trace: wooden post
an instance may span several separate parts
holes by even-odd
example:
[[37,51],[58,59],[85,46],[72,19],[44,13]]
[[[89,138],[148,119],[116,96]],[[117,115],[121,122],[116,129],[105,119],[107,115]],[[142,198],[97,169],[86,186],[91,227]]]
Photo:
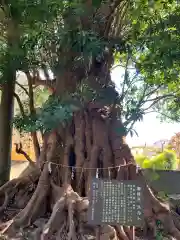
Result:
[[130,227],[131,239],[134,240],[135,240],[135,227],[131,226],[133,227]]
[[96,240],[100,240],[101,236],[101,226],[99,224],[96,230]]

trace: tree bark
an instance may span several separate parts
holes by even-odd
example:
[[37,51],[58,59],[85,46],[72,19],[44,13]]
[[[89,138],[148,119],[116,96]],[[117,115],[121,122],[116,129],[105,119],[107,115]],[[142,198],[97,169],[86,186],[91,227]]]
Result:
[[14,73],[9,70],[8,79],[7,78],[8,83],[3,84],[2,89],[1,101],[0,116],[0,186],[2,185],[9,180],[11,164],[11,151],[12,131],[12,124],[13,114],[14,100],[15,80],[15,73]]
[[[34,96],[32,84],[32,78],[29,72],[26,72],[27,80],[28,78],[29,94],[29,105],[30,113],[31,115],[36,114],[36,111],[34,105]],[[36,159],[36,163],[38,161],[40,154],[40,148],[38,139],[37,134],[36,132],[31,132],[31,138],[32,136],[33,145]]]
[[3,76],[2,90],[1,101],[0,127],[0,181],[0,185],[2,185],[7,181],[8,181],[10,176],[11,158],[11,150],[12,124],[14,104],[14,96],[16,76],[16,68],[17,64],[16,61],[17,59],[10,55],[16,50],[17,51],[19,41],[18,28],[16,23],[11,21],[10,21],[8,26],[7,33],[7,40],[8,44],[7,49],[7,53],[5,58],[6,60],[6,65],[4,69]]

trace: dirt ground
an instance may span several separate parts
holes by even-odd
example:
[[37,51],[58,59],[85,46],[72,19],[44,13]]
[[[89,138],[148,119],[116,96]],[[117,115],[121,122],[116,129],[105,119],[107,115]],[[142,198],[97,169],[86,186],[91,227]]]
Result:
[[23,170],[27,167],[28,163],[27,161],[12,161],[11,172],[10,178],[13,179],[13,178],[17,178]]

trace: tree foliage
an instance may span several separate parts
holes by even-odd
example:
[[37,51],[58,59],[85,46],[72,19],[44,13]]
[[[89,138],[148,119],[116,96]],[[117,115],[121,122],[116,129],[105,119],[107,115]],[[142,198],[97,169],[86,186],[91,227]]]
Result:
[[154,111],[161,113],[161,119],[175,121],[179,121],[179,99],[180,93],[179,84],[179,71],[180,37],[180,30],[178,21],[180,14],[180,8],[177,1],[166,1],[155,3],[153,0],[145,3],[147,4],[142,3],[140,9],[139,7],[140,14],[137,14],[137,19],[132,19],[133,27],[132,26],[134,49],[133,60],[136,68],[143,76],[145,81],[152,85],[161,86],[161,95],[165,95],[171,93],[171,97],[161,99],[155,106]]
[[[19,46],[13,54],[17,57],[17,69],[24,72],[25,74],[30,73],[32,78],[42,80],[40,74],[40,68],[44,73],[46,80],[52,80],[51,71],[55,77],[60,73],[63,74],[64,69],[68,67],[68,64],[73,65],[72,68],[81,72],[83,68],[86,69],[86,73],[81,74],[85,80],[89,76],[91,67],[94,60],[105,58],[105,49],[114,48],[114,62],[124,66],[124,76],[121,81],[119,90],[120,94],[119,99],[115,95],[113,100],[119,108],[119,112],[123,120],[127,132],[133,133],[132,129],[135,122],[143,119],[143,115],[153,110],[154,111],[162,112],[164,116],[171,116],[171,120],[178,120],[179,112],[179,90],[176,83],[179,79],[178,76],[179,36],[179,26],[178,21],[179,11],[179,7],[175,1],[132,1],[124,1],[123,9],[126,13],[123,18],[122,13],[118,12],[122,17],[121,22],[117,24],[115,31],[117,32],[120,23],[122,30],[121,39],[118,34],[111,34],[110,38],[100,36],[99,29],[86,30],[82,28],[83,18],[91,11],[101,5],[101,2],[94,3],[92,9],[88,9],[85,3],[73,1],[67,3],[67,1],[54,1],[46,0],[43,5],[34,1],[32,2],[19,1],[15,4],[14,2],[10,3],[11,11],[15,13],[14,17],[19,25],[21,30]],[[49,112],[41,117],[39,111],[37,117],[35,112],[32,117],[28,110],[25,117],[17,116],[14,121],[17,127],[23,129],[25,125],[27,131],[36,130],[45,127],[52,117],[52,114],[46,108],[47,104],[41,106],[41,112]],[[6,63],[3,59],[7,50],[6,33],[6,27],[3,33],[0,55],[2,72]],[[59,115],[59,119],[66,119],[66,115],[69,110],[62,110],[62,108],[54,115],[54,125]],[[100,15],[95,14],[93,18],[88,20],[94,25],[98,21],[103,21]],[[1,6],[2,23],[6,22],[7,17],[7,11]],[[134,74],[128,69],[134,67]],[[42,119],[47,123],[40,123]],[[56,99],[54,104],[60,101]]]

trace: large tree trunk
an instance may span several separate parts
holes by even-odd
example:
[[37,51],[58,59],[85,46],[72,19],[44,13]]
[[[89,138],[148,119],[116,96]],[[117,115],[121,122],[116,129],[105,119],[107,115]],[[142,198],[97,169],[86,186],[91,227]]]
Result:
[[[56,74],[56,84],[55,95],[62,97],[65,92],[74,93],[78,84],[86,79],[90,87],[97,92],[104,91],[104,97],[108,97],[114,100],[108,103],[104,103],[97,101],[87,101],[79,111],[74,112],[71,120],[65,126],[60,123],[58,128],[44,135],[44,141],[39,161],[41,169],[38,169],[36,165],[32,165],[20,178],[12,181],[0,188],[4,201],[0,210],[3,211],[8,206],[12,204],[10,200],[18,199],[12,202],[15,207],[23,208],[3,230],[4,233],[9,234],[18,227],[22,228],[32,224],[35,220],[50,209],[51,215],[46,224],[37,233],[36,239],[52,239],[55,234],[57,239],[73,240],[80,239],[86,239],[85,234],[87,232],[91,235],[97,235],[94,227],[88,226],[87,219],[87,211],[89,203],[87,196],[89,192],[91,179],[96,176],[97,168],[104,168],[99,174],[99,177],[105,178],[109,177],[113,179],[134,179],[139,178],[144,185],[145,208],[144,211],[146,222],[152,233],[149,239],[155,238],[156,220],[161,220],[167,232],[177,239],[180,239],[180,224],[178,219],[171,216],[170,208],[157,199],[147,186],[143,176],[136,174],[136,168],[133,157],[129,148],[124,141],[124,128],[120,119],[118,120],[115,104],[117,93],[112,85],[110,74],[110,69],[113,62],[113,47],[109,46],[108,50],[104,48],[103,57],[100,62],[93,58],[88,73],[85,65],[77,67],[74,63],[76,57],[82,53],[73,53],[72,50],[62,49],[62,53],[68,58],[67,63],[64,67],[65,71]],[[108,2],[100,1],[101,3],[95,14],[104,16],[103,21],[99,22],[96,20],[97,27],[91,22],[91,18],[82,17],[81,22],[81,28],[88,29],[96,29],[100,36],[107,38],[109,37],[109,30],[113,21],[112,14],[121,3],[119,0]],[[101,240],[107,239],[134,240],[134,227],[118,226],[101,226],[100,231]],[[116,167],[111,173],[108,167]],[[69,24],[65,18],[64,25]],[[91,5],[91,0],[86,3]],[[13,185],[13,191],[9,194],[12,187]],[[89,13],[91,14],[91,7]],[[28,189],[32,186],[31,190]]]
[[[114,114],[107,115],[107,111],[97,108],[98,103],[89,103],[85,108],[80,111],[75,113],[71,123],[67,125],[65,129],[60,128],[44,136],[44,145],[41,154],[41,161],[42,169],[40,177],[39,172],[35,164],[28,173],[4,186],[0,190],[2,192],[9,193],[10,189],[15,185],[17,202],[15,206],[19,205],[20,198],[22,205],[26,207],[16,215],[13,220],[3,231],[3,233],[10,234],[14,233],[14,229],[25,227],[29,226],[39,217],[51,208],[51,215],[48,221],[37,233],[36,239],[52,239],[55,234],[57,239],[85,239],[86,234],[97,236],[94,228],[88,225],[87,218],[87,211],[89,203],[87,196],[89,191],[91,178],[96,176],[96,168],[101,167],[105,169],[99,173],[99,177],[115,179],[119,180],[124,179],[128,179],[133,180],[138,178],[144,186],[145,207],[144,212],[147,225],[149,239],[155,239],[156,235],[156,220],[160,220],[163,224],[167,232],[177,239],[180,239],[180,224],[176,215],[172,216],[168,205],[162,203],[158,200],[147,186],[143,176],[140,174],[136,174],[136,168],[133,157],[128,147],[124,141],[122,134],[117,132],[116,129],[123,129],[121,121],[116,119]],[[101,226],[100,231],[101,239],[109,239],[130,240],[134,239],[134,228],[121,226],[111,226]],[[33,190],[28,195],[26,189],[23,193],[22,189],[33,184]],[[119,170],[116,168],[110,173],[108,167],[121,166]],[[36,187],[37,178],[40,178]],[[64,147],[62,149],[62,141]],[[8,202],[12,199],[8,198]]]

